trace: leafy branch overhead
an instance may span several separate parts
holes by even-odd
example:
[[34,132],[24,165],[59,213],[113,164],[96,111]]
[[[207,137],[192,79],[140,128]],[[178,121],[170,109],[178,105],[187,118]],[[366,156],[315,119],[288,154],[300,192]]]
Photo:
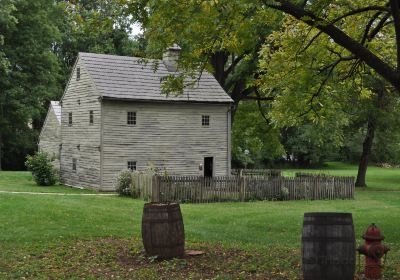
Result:
[[[201,69],[212,73],[219,83],[237,104],[244,98],[258,99],[253,84],[257,75],[258,52],[273,27],[279,24],[280,15],[271,10],[259,9],[257,1],[184,1],[145,1],[148,13],[143,22],[146,37],[149,41],[148,50],[153,57],[160,58],[165,49],[176,42],[182,49],[181,58],[179,62],[180,68],[189,71],[195,69],[201,73]],[[168,85],[164,86],[165,90],[180,91],[182,89],[173,90],[173,86],[182,86],[180,76],[175,83],[168,77]],[[132,10],[133,15],[138,12],[137,5],[133,5]],[[190,81],[190,75],[186,76]]]
[[[365,6],[365,1],[346,1],[337,5],[334,1],[317,1],[316,3],[306,1],[301,5],[291,1],[279,0],[272,2],[267,0],[263,0],[264,6],[286,13],[329,36],[335,43],[344,48],[379,74],[393,86],[398,91],[400,91],[400,23],[399,0],[379,1],[374,1]],[[395,53],[389,56],[382,55],[378,48],[371,47],[371,45],[367,43],[377,36],[381,39],[386,39],[391,37],[393,34],[391,45],[394,47]],[[360,37],[349,32],[355,25],[359,27],[364,27],[364,35]],[[360,15],[368,21],[366,24],[354,21],[353,16],[359,17]]]

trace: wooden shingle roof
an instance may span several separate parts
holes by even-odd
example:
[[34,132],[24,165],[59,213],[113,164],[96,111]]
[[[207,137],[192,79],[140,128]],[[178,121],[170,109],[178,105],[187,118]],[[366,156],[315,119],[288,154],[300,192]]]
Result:
[[177,101],[194,102],[229,103],[233,102],[212,75],[203,71],[200,81],[192,88],[185,88],[183,94],[178,96],[171,95],[167,96],[161,94],[161,78],[171,74],[161,60],[144,60],[140,58],[122,56],[88,53],[79,53],[79,59],[83,63],[94,83],[96,88],[101,96],[106,99],[149,101]]

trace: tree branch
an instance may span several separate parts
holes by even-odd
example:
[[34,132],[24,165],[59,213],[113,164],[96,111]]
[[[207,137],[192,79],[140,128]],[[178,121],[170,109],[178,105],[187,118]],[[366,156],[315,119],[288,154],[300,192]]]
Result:
[[237,65],[244,57],[246,53],[244,53],[240,55],[235,58],[227,69],[224,73],[226,77],[230,74]]
[[329,22],[332,24],[334,24],[339,21],[347,17],[361,13],[371,11],[378,11],[382,12],[384,11],[388,11],[390,10],[386,7],[378,6],[367,6],[369,7],[365,7],[349,11],[350,12],[346,13],[331,21]]
[[368,22],[365,29],[363,36],[360,43],[363,45],[364,45],[366,41],[369,36],[369,33],[373,24],[378,17],[383,13],[381,12],[376,12]]
[[367,39],[369,42],[372,41],[372,40],[386,24],[386,23],[390,16],[390,14],[386,14],[379,22],[376,26],[370,33]]
[[394,22],[394,27],[396,36],[397,56],[397,69],[399,72],[400,68],[400,15],[399,4],[399,0],[390,0],[391,9]]
[[255,91],[255,92],[257,96],[259,99],[257,101],[258,106],[259,110],[260,113],[268,125],[270,125],[270,121],[266,116],[263,111],[262,108],[260,100],[261,97],[259,92],[256,88]]
[[343,47],[352,53],[382,76],[394,86],[399,93],[400,91],[400,73],[388,64],[383,61],[376,55],[354,39],[349,36],[344,32],[333,24],[300,7],[285,0],[275,0],[280,4],[274,4],[268,3],[268,0],[262,0],[265,5],[274,9],[276,9],[291,15],[297,19],[302,21],[307,24],[315,27],[329,36],[339,45]]

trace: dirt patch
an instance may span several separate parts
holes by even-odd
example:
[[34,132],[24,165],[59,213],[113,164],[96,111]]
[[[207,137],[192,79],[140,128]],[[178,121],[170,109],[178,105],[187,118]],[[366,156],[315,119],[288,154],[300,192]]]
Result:
[[39,254],[21,256],[12,264],[12,270],[7,273],[5,279],[139,279],[218,279],[261,279],[265,280],[272,279],[276,280],[287,279],[301,279],[300,251],[288,248],[277,248],[271,247],[263,249],[249,249],[229,248],[219,244],[193,243],[187,243],[186,247],[191,249],[205,251],[202,255],[164,261],[160,261],[145,256],[141,240],[134,238],[130,239],[110,238],[101,238],[92,240],[78,241],[72,244],[62,244],[54,246]]

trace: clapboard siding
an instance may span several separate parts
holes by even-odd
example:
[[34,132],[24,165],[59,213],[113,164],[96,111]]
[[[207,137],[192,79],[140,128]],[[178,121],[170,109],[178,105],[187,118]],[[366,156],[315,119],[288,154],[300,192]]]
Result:
[[[225,105],[182,103],[149,103],[109,101],[103,100],[102,108],[103,112],[103,160],[102,165],[103,171],[102,190],[112,190],[116,174],[121,170],[126,168],[128,160],[137,161],[137,170],[142,170],[151,165],[161,169],[165,169],[171,174],[194,175],[201,175],[203,171],[199,171],[199,165],[203,163],[205,157],[214,157],[214,176],[228,175],[230,166],[228,149],[230,133],[228,112],[229,106]],[[137,115],[137,125],[127,125],[127,111],[135,111]],[[210,126],[202,127],[202,115],[210,115]]]
[[45,151],[50,155],[56,158],[53,164],[58,170],[60,166],[59,155],[59,148],[61,141],[61,126],[52,107],[50,105],[47,116],[40,135],[39,142],[38,146],[40,151]]
[[[62,138],[61,161],[61,181],[68,185],[100,189],[100,148],[101,106],[98,93],[96,91],[83,63],[78,60],[62,100],[62,115],[61,119],[62,127],[61,132]],[[89,110],[93,110],[94,124],[89,124]],[[81,76],[79,81],[76,80],[76,67],[80,67]],[[73,158],[77,158],[77,170],[73,172],[72,167]],[[72,115],[73,122],[72,127],[68,125],[70,111]]]

